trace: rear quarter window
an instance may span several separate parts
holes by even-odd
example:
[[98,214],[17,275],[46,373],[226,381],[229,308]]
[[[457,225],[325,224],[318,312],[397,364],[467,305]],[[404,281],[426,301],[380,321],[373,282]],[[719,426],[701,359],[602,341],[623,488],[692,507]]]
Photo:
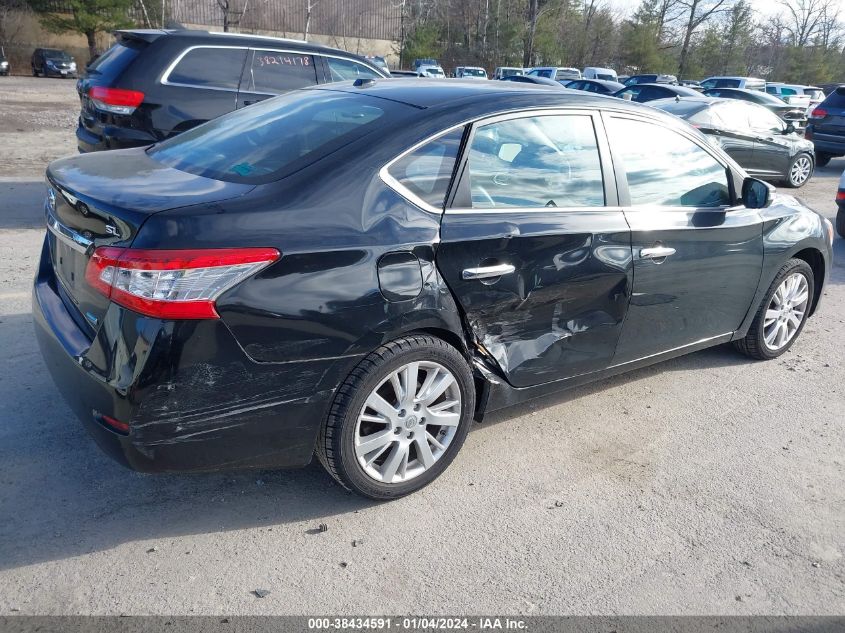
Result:
[[841,87],[835,89],[824,101],[822,105],[832,107],[841,108],[845,107],[845,87]]
[[86,72],[90,75],[95,75],[108,82],[113,81],[123,73],[148,45],[144,42],[128,41],[116,43],[87,67]]
[[251,50],[249,62],[244,70],[244,77],[240,87],[240,91],[274,94],[279,94],[317,84],[315,60],[312,55],[289,52],[264,50]]
[[198,47],[187,51],[176,64],[165,79],[167,83],[185,85],[206,88],[237,90],[247,53],[247,48],[227,48]]

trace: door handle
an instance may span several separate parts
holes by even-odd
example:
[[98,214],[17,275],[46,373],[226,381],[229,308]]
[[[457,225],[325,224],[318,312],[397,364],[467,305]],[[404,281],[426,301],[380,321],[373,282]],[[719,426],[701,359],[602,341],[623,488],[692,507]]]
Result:
[[494,278],[515,272],[515,266],[510,264],[500,264],[496,265],[464,269],[462,272],[462,278],[465,280],[477,280]]
[[676,253],[676,249],[669,247],[664,247],[654,247],[641,249],[639,254],[641,259],[663,259]]

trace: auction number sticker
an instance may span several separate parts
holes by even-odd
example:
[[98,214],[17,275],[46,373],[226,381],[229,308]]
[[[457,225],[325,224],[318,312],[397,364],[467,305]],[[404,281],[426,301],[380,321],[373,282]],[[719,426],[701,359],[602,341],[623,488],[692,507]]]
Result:
[[299,66],[308,67],[312,65],[311,56],[299,55],[277,54],[266,54],[256,56],[255,60],[260,67],[269,66]]
[[526,630],[526,624],[524,620],[508,618],[488,617],[471,618],[463,617],[444,617],[409,616],[405,617],[336,617],[308,618],[308,626],[309,630],[360,630],[364,629],[387,630],[423,631],[458,630]]

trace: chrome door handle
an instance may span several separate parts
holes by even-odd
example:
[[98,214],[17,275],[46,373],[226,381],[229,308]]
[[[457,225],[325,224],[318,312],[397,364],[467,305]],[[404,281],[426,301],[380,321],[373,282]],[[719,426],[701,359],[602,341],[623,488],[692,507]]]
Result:
[[651,248],[647,248],[641,249],[639,254],[641,259],[661,259],[672,255],[676,253],[676,249],[669,247],[655,247]]
[[515,266],[510,264],[499,264],[495,265],[475,268],[470,268],[462,270],[462,278],[465,280],[476,280],[494,278],[515,272]]

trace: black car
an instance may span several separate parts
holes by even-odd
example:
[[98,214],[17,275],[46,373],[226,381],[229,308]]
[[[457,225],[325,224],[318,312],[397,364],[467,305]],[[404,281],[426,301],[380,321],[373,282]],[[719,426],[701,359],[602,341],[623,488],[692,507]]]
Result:
[[593,80],[583,79],[570,81],[564,85],[567,88],[600,94],[612,94],[626,87],[619,82],[607,80]]
[[779,98],[763,91],[734,88],[711,88],[703,92],[704,96],[716,97],[724,99],[733,99],[740,100],[756,104],[765,107],[782,119],[792,121],[797,123],[805,121],[806,117],[803,111],[793,105],[788,104]]
[[814,144],[796,133],[794,125],[781,119],[763,106],[739,100],[698,97],[696,98],[672,99],[653,102],[650,105],[682,118],[708,136],[713,143],[718,145],[750,174],[763,179],[781,181],[791,188],[801,187],[811,178],[814,168]]
[[10,65],[8,61],[4,55],[0,54],[0,76],[8,76],[11,70]]
[[74,58],[64,51],[59,49],[41,48],[36,48],[31,57],[31,65],[33,77],[51,77],[77,78],[77,66]]
[[634,84],[626,87],[614,93],[613,96],[623,99],[642,103],[659,99],[678,97],[686,97],[699,96],[700,93],[690,88],[675,85],[665,84]]
[[419,77],[419,75],[416,71],[410,70],[395,69],[390,71],[391,77]]
[[643,74],[633,75],[626,78],[623,83],[625,86],[629,86],[641,84],[679,84],[676,76],[668,74],[659,74],[653,73],[651,74]]
[[81,109],[76,136],[80,152],[143,146],[165,139],[223,114],[287,91],[319,84],[359,78],[383,78],[387,73],[364,59],[343,51],[295,40],[189,30],[170,31],[154,30],[116,31],[117,43],[88,67],[86,77],[77,83]]
[[811,111],[805,131],[805,138],[813,141],[816,152],[816,164],[823,166],[827,165],[831,158],[845,155],[845,85],[835,89],[826,97],[824,101]]
[[410,493],[435,479],[453,460],[474,420],[497,408],[728,341],[753,358],[772,359],[789,349],[820,301],[831,263],[832,224],[792,197],[779,197],[683,121],[654,109],[577,91],[547,90],[513,82],[429,81],[393,79],[338,84],[296,91],[226,115],[151,147],[95,153],[54,161],[48,168],[47,233],[33,291],[33,312],[39,345],[58,387],[103,449],[125,464],[144,472],[302,466],[315,454],[341,484],[371,498],[388,499]]

